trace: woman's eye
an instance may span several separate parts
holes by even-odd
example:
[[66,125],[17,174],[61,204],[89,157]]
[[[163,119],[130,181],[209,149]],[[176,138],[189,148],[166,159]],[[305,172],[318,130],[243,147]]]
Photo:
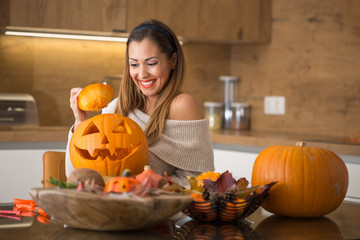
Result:
[[139,65],[135,63],[130,63],[130,67],[135,67]]
[[148,63],[148,65],[153,66],[158,64],[158,62],[153,62],[155,63]]

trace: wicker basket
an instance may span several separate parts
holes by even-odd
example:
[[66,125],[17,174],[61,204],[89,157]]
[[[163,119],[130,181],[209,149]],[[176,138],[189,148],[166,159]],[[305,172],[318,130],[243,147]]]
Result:
[[254,192],[250,195],[243,201],[238,202],[233,200],[228,200],[223,196],[218,196],[203,202],[197,201],[193,201],[187,208],[183,210],[184,213],[194,219],[201,221],[222,221],[227,222],[240,220],[245,218],[253,213],[262,203],[268,195],[269,190],[276,182],[266,185],[268,186],[265,190],[258,194]]

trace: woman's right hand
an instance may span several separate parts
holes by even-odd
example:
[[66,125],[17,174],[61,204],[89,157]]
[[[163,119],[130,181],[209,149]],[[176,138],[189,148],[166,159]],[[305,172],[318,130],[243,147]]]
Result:
[[87,119],[90,112],[80,110],[78,106],[78,98],[80,91],[81,93],[82,88],[73,88],[71,89],[70,98],[70,106],[74,114],[75,119],[75,123],[74,130],[85,120]]

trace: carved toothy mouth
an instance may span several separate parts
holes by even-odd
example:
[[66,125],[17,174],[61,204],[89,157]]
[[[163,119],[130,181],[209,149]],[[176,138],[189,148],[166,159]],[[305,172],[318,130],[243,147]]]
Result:
[[138,149],[140,145],[130,148],[116,148],[113,154],[112,155],[109,149],[95,149],[93,154],[91,155],[88,150],[81,149],[75,146],[75,148],[78,154],[84,159],[92,160],[96,160],[99,158],[105,159],[106,157],[112,161],[119,160],[126,158]]

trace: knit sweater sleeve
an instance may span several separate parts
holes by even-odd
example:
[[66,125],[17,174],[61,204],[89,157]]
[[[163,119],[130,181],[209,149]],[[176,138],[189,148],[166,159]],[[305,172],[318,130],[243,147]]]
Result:
[[[158,158],[167,163],[179,169],[187,171],[201,172],[214,170],[214,161],[212,145],[208,128],[207,120],[203,119],[203,120],[184,121],[174,120],[167,120],[163,131],[157,142],[149,148],[149,151]],[[148,120],[149,116],[136,109],[134,113],[129,115],[129,117],[136,121],[143,128]]]

